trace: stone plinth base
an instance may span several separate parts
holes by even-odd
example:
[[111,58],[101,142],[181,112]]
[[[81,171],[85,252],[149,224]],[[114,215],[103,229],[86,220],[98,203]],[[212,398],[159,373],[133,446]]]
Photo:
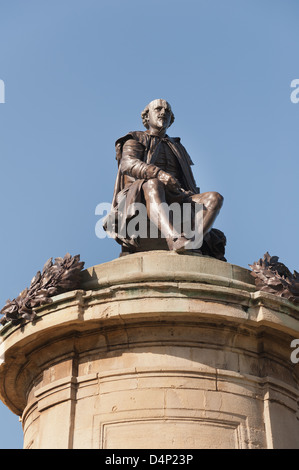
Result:
[[0,367],[0,397],[11,410],[22,417],[25,448],[112,448],[116,449],[269,448],[299,448],[298,391],[298,367],[291,362],[291,341],[299,335],[299,308],[288,301],[266,293],[256,292],[253,279],[248,270],[207,257],[184,255],[161,251],[131,255],[85,270],[82,289],[54,297],[53,304],[39,309],[37,321],[20,326],[5,325],[1,331],[5,352],[5,361]]

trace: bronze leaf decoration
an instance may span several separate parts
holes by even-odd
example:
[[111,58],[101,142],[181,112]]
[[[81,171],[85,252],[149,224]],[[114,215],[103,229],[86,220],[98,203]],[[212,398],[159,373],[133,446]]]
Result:
[[263,258],[249,266],[252,268],[251,274],[255,279],[255,284],[258,290],[268,292],[287,299],[295,303],[299,303],[299,272],[294,271],[293,275],[290,271],[284,264],[278,261],[280,259],[276,256],[271,256],[267,251]]
[[33,309],[52,302],[52,296],[80,288],[81,278],[81,272],[85,263],[80,261],[80,255],[72,256],[68,253],[62,258],[55,258],[54,264],[51,257],[45,264],[41,273],[39,270],[32,280],[29,288],[24,289],[16,299],[8,300],[0,312],[3,316],[0,321],[0,324],[4,325],[8,322],[14,324],[18,324],[25,320],[34,321],[36,314]]

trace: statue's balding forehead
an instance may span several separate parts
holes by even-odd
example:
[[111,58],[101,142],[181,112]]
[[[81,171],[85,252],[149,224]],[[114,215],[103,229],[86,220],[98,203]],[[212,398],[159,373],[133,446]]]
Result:
[[171,109],[171,107],[169,103],[165,100],[161,99],[156,99],[152,101],[151,101],[148,106],[151,108],[156,108],[154,107],[162,106],[166,108]]

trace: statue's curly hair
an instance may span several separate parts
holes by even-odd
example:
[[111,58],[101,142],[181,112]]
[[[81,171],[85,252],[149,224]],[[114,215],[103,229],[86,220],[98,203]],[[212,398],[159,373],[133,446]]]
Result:
[[[142,121],[145,128],[148,129],[149,129],[148,123],[148,119],[147,119],[149,111],[149,107],[152,102],[157,100],[153,100],[145,107],[141,114]],[[171,113],[171,118],[169,126],[170,127],[173,123],[175,119],[175,117],[172,111],[171,107],[167,101],[161,99],[161,101],[165,101],[168,105]]]

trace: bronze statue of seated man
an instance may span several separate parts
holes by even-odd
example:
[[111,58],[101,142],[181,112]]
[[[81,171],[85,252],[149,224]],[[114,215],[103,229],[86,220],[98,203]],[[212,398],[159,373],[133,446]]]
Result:
[[[123,251],[135,252],[138,247],[138,237],[119,236],[119,224],[115,223],[117,215],[121,215],[122,224],[127,224],[132,217],[132,212],[127,209],[137,202],[145,204],[148,218],[159,230],[166,243],[166,249],[182,252],[188,249],[189,239],[172,222],[168,212],[165,208],[175,202],[182,205],[187,203],[201,205],[202,213],[202,229],[203,246],[197,251],[224,260],[225,235],[217,229],[211,229],[223,203],[223,197],[217,192],[211,192],[199,193],[191,168],[193,164],[190,157],[178,138],[171,138],[165,133],[174,121],[174,115],[170,105],[166,100],[158,99],[148,104],[141,115],[146,131],[133,131],[116,141],[116,157],[118,161],[118,172],[114,192],[112,205],[113,209],[108,217],[113,217],[114,222],[110,223],[110,229],[107,230],[108,221],[103,227],[123,246]],[[151,249],[157,249],[154,240]]]

